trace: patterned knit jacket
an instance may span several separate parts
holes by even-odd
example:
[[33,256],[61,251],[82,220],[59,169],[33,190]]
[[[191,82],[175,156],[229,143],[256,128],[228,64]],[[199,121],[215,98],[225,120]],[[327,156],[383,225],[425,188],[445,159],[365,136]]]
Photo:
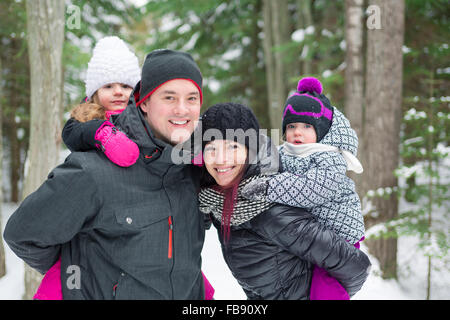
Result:
[[[355,184],[346,174],[347,169],[351,169],[352,165],[351,157],[360,166],[359,162],[356,158],[358,143],[357,135],[351,127],[349,122],[341,112],[334,107],[333,121],[329,131],[317,146],[319,151],[311,153],[295,154],[295,146],[283,144],[280,148],[281,163],[283,172],[268,179],[267,200],[292,206],[306,208],[324,225],[348,241],[353,244],[361,240],[365,232],[360,200],[355,190]],[[334,151],[320,151],[325,149],[334,149]],[[362,172],[362,166],[360,169],[355,171]]]

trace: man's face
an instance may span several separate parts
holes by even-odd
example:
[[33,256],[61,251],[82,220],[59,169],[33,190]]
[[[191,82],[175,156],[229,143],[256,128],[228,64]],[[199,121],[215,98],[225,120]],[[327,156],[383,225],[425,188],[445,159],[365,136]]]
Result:
[[156,138],[173,145],[181,143],[187,140],[194,130],[199,118],[201,105],[200,100],[200,93],[197,87],[190,81],[182,79],[175,79],[165,83],[160,87],[145,101],[141,105],[142,110],[146,113],[146,118]]

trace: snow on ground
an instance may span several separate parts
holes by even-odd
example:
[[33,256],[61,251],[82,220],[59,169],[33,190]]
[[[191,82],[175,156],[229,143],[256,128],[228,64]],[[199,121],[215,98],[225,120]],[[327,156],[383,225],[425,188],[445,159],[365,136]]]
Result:
[[[426,299],[426,281],[427,261],[416,248],[417,240],[411,237],[399,239],[398,247],[399,273],[399,281],[391,280],[385,280],[380,277],[380,271],[378,261],[373,257],[369,255],[372,265],[371,273],[361,291],[357,293],[353,299],[358,300],[395,300]],[[206,234],[206,238],[202,255],[203,259],[203,271],[215,289],[215,300],[237,300],[246,299],[245,295],[227,267],[222,256],[216,231],[213,226]],[[7,274],[0,281],[0,300],[21,300],[24,290],[24,263],[14,255],[10,249],[5,245],[6,262]],[[433,264],[442,270],[432,272],[432,299],[450,299],[450,277],[449,266],[433,259]],[[6,203],[2,207],[2,227],[4,228],[9,217],[18,205]],[[364,243],[361,248],[367,254],[367,248]]]
[[[24,293],[24,262],[14,254],[3,240],[3,242],[5,249],[6,271],[6,275],[0,279],[0,300],[21,300]],[[2,214],[2,219],[1,223],[2,227],[2,236],[7,221],[9,217],[17,207],[17,205],[8,203],[3,203],[1,212]]]

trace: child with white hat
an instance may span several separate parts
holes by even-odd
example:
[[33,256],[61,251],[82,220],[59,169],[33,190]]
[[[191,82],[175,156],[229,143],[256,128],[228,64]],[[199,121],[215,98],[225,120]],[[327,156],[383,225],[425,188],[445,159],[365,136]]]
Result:
[[95,46],[92,57],[88,65],[87,74],[85,83],[86,91],[86,97],[84,102],[76,107],[71,112],[71,117],[64,127],[62,135],[64,142],[71,151],[83,151],[97,148],[101,149],[110,160],[119,166],[128,167],[135,163],[139,154],[139,150],[136,144],[130,140],[121,132],[115,129],[113,125],[108,121],[111,115],[121,113],[127,105],[131,92],[140,79],[141,71],[136,56],[119,37],[113,36],[101,39]]
[[[127,138],[125,134],[117,130],[112,123],[108,121],[111,115],[121,113],[127,105],[129,97],[134,87],[140,80],[140,70],[137,56],[130,51],[124,41],[115,36],[102,38],[95,46],[92,57],[88,65],[87,75],[85,83],[86,95],[84,102],[74,108],[71,112],[71,117],[65,125],[62,135],[64,141],[71,151],[79,151],[100,148],[111,161],[122,167],[130,166],[135,163],[139,155],[139,148],[134,142]],[[61,279],[61,263],[59,259],[46,274],[34,298],[38,300],[62,300]]]

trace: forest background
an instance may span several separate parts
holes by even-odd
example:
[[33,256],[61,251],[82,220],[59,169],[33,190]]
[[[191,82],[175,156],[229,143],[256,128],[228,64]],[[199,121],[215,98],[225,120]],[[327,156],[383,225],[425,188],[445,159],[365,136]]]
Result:
[[[305,76],[314,76],[320,79],[324,87],[324,92],[335,106],[346,114],[359,136],[358,156],[364,167],[364,174],[352,175],[363,204],[369,252],[379,260],[382,278],[396,280],[402,267],[397,260],[397,247],[399,238],[414,235],[418,240],[415,249],[425,257],[427,273],[425,298],[431,298],[433,269],[440,268],[450,271],[448,250],[450,246],[449,229],[449,117],[450,51],[448,43],[450,37],[448,0],[400,0],[238,0],[234,1],[200,0],[145,1],[139,0],[87,1],[83,0],[1,0],[0,5],[0,125],[2,136],[0,143],[0,182],[0,200],[4,203],[19,203],[42,183],[50,170],[58,164],[59,151],[65,147],[61,140],[61,128],[69,116],[68,111],[84,97],[84,76],[95,42],[106,35],[116,35],[125,40],[136,53],[142,63],[147,53],[160,47],[190,52],[199,65],[204,77],[204,97],[203,110],[217,102],[232,101],[248,104],[255,112],[263,129],[280,129],[282,109],[287,96],[295,90],[298,80]],[[40,278],[28,268],[25,273],[26,292],[24,298],[29,298]],[[4,247],[0,237],[0,278],[5,274]],[[408,206],[398,206],[403,200]]]

